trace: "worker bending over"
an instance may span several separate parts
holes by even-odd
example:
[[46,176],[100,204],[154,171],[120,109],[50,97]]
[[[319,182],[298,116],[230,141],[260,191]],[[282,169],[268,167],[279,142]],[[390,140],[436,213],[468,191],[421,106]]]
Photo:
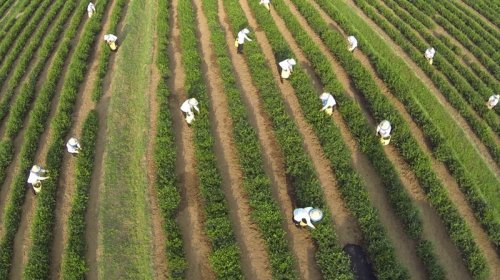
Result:
[[27,183],[31,184],[33,188],[34,194],[37,195],[41,190],[42,185],[41,182],[42,181],[49,178],[50,177],[43,177],[42,175],[48,172],[48,171],[44,169],[37,165],[33,165],[30,171],[29,177],[28,178]]
[[348,36],[348,38],[347,38],[349,46],[348,49],[351,52],[355,51],[354,50],[358,45],[357,39],[353,36]]
[[248,34],[251,32],[246,28],[245,28],[238,33],[236,41],[237,41],[237,52],[238,54],[242,54],[243,49],[243,45],[245,41],[245,40],[252,41],[247,35]]
[[88,13],[88,18],[91,18],[95,12],[96,10],[95,11],[95,6],[91,1],[88,5],[87,9]]
[[292,58],[291,59],[287,59],[280,62],[279,65],[281,69],[281,81],[283,81],[283,79],[287,79],[290,76],[293,69],[293,66],[296,65],[296,61]]
[[183,102],[183,103],[180,108],[181,111],[183,112],[185,119],[188,124],[191,124],[194,119],[194,115],[193,108],[199,113],[200,111],[198,107],[198,101],[194,98],[190,98]]
[[110,46],[111,50],[115,51],[117,48],[117,36],[116,36],[112,34],[106,34],[105,36],[104,34],[104,39],[109,46]]
[[487,105],[488,109],[492,109],[494,107],[499,103],[500,99],[500,95],[498,94],[496,95],[492,95],[488,100]]
[[323,107],[322,108],[320,111],[325,111],[328,115],[332,115],[334,106],[336,105],[336,102],[334,98],[330,93],[326,92],[325,92],[321,94],[319,98],[321,99]]
[[293,213],[293,217],[294,223],[298,226],[303,227],[308,226],[313,229],[315,229],[315,226],[311,223],[314,222],[318,222],[322,219],[323,215],[322,211],[319,209],[311,207],[308,207],[304,208],[298,208],[294,209]]
[[377,127],[376,132],[380,137],[380,142],[384,145],[385,145],[389,144],[391,137],[390,133],[392,128],[390,122],[386,120],[383,120]]
[[260,4],[259,2],[260,5],[264,5],[264,6],[270,13],[270,0],[260,0]]
[[81,149],[81,148],[80,144],[76,138],[73,137],[69,139],[66,145],[68,152],[74,155],[78,154]]
[[424,52],[425,57],[428,61],[431,66],[433,63],[433,58],[436,52],[436,50],[432,47],[427,49],[426,48],[425,54]]

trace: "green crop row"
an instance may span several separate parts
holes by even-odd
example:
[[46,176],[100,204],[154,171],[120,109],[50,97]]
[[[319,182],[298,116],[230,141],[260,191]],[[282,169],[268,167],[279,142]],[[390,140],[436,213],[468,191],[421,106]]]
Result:
[[461,1],[465,3],[469,6],[485,17],[497,26],[500,26],[500,19],[498,16],[500,13],[500,8],[498,8],[496,12],[494,8],[495,4],[493,1],[489,1],[469,0],[463,0]]
[[0,19],[2,19],[6,14],[8,9],[12,7],[13,2],[15,2],[15,0],[5,0],[7,1],[2,1],[4,2],[0,4]]
[[[24,9],[30,1],[28,0],[23,0],[21,1],[17,1],[20,2],[15,4],[19,6],[14,8],[10,10],[10,14],[7,18],[5,15],[0,16],[0,40],[2,39],[5,34],[7,34],[7,32],[14,24],[18,16],[16,13],[20,11],[23,11]],[[4,9],[3,5],[1,8],[0,6],[0,10]],[[7,23],[4,22],[8,19]]]
[[[458,159],[451,159],[452,161],[448,163],[448,167],[452,173],[455,171],[454,175],[457,179],[462,190],[465,194],[477,217],[487,230],[493,243],[499,246],[500,242],[498,231],[500,228],[500,221],[495,216],[498,211],[498,207],[496,207],[496,198],[494,194],[490,194],[491,198],[489,199],[484,197],[480,190],[482,186],[479,184],[474,182],[472,178],[461,172],[457,173],[456,167],[458,162]],[[399,35],[391,30],[384,20],[377,18],[376,21],[392,37],[406,50],[411,51],[412,58],[422,67],[432,68],[421,59],[421,57],[418,52],[407,45],[407,42]],[[373,10],[368,9],[367,6],[362,6],[363,10],[371,17],[377,17]],[[439,79],[434,83],[438,86]],[[440,82],[441,86],[445,83],[444,82]]]
[[[335,77],[333,70],[327,59],[300,25],[293,15],[281,0],[274,0],[274,5],[299,45],[311,62],[314,69],[327,91],[333,92],[339,102],[339,109],[347,125],[358,142],[361,149],[368,157],[378,174],[382,174],[381,179],[385,186],[387,193],[395,212],[402,220],[406,233],[419,244],[424,242],[422,235],[423,227],[416,207],[412,204],[411,200],[405,190],[393,165],[386,157],[382,147],[378,142],[378,138],[373,136],[373,130],[366,121],[358,105],[350,98],[343,94],[344,90],[342,86]],[[325,151],[330,151],[335,147],[328,147],[331,138],[331,132],[325,131],[316,114],[318,105],[317,96],[311,86],[308,90],[303,86],[310,83],[305,76],[301,80],[297,78],[291,80],[295,85],[297,94],[307,118],[316,128],[317,134],[323,141]],[[352,67],[347,71],[352,75],[355,87],[365,95],[372,93],[376,95],[378,90],[374,81],[370,80],[369,73],[357,62],[351,61]],[[427,272],[435,279],[443,279],[444,275],[442,269],[437,262],[428,262]],[[300,1],[294,2],[300,11],[307,15],[307,20],[315,18],[310,5]],[[337,174],[342,177],[342,172],[353,172],[349,169],[343,170],[336,166],[339,157],[333,153],[326,152],[336,170]],[[365,208],[351,203],[353,207],[352,211],[358,216],[361,225],[368,228],[369,224],[363,222],[362,217],[367,214],[362,212]],[[424,264],[427,258],[432,260],[436,259],[431,247],[426,247],[425,254],[421,257]],[[357,196],[360,191],[356,190],[356,198],[352,197],[354,193],[346,193],[346,201],[354,201],[360,204],[369,203],[369,201],[360,201]],[[409,129],[399,123],[393,123],[398,129],[402,128],[403,139],[408,139]],[[336,52],[342,52],[347,53],[344,42],[336,41]],[[381,120],[385,117],[384,113],[374,112],[375,117]],[[312,19],[312,24],[319,28],[320,24],[315,23]],[[364,235],[370,235],[370,231]],[[273,34],[273,38],[278,36]]]
[[243,279],[243,274],[240,262],[240,250],[236,241],[229,217],[229,210],[222,187],[222,179],[217,166],[215,155],[213,151],[215,142],[210,128],[209,111],[210,107],[209,100],[201,71],[202,62],[198,48],[198,38],[196,34],[196,17],[191,1],[179,1],[178,10],[179,27],[181,31],[180,41],[182,50],[182,62],[186,75],[185,86],[188,98],[196,98],[200,103],[200,111],[192,128],[194,136],[192,140],[195,147],[196,169],[199,180],[201,194],[203,198],[206,219],[204,223],[206,232],[211,242],[212,248],[209,259],[213,271],[218,278],[227,279]]
[[176,155],[175,142],[175,137],[173,131],[171,114],[169,110],[168,101],[170,94],[167,84],[169,78],[168,45],[170,40],[169,21],[170,14],[169,13],[170,1],[166,0],[158,0],[157,28],[158,47],[157,58],[157,64],[161,77],[157,89],[158,109],[157,132],[155,143],[156,183],[156,188],[159,206],[162,212],[166,243],[166,251],[169,279],[184,279],[187,266],[187,262],[183,250],[183,243],[180,228],[176,221],[176,217],[180,204],[180,191],[178,187],[175,170]]
[[[412,72],[405,69],[405,64],[394,56],[385,43],[375,35],[370,27],[359,18],[350,16],[350,10],[346,5],[336,5],[324,0],[316,0],[323,10],[327,13],[347,32],[354,35],[364,44],[359,44],[363,51],[367,53],[374,66],[381,77],[389,87],[402,101],[413,118],[422,128],[433,146],[436,156],[452,166],[455,174],[462,175],[456,177],[461,179],[463,184],[468,187],[473,183],[465,175],[465,168],[453,157],[453,151],[444,143],[444,139],[432,122],[428,115],[424,113],[415,99],[415,95],[424,93],[425,87],[418,84],[417,79],[406,74]],[[419,149],[417,144],[410,134],[399,137],[400,125],[396,125],[397,132],[394,136],[394,144],[412,168],[420,182],[430,201],[440,215],[452,239],[462,254],[469,270],[474,277],[483,278],[487,276],[488,270],[484,258],[474,241],[470,230],[448,197],[447,191],[438,179],[432,168],[429,158]],[[329,29],[325,22],[321,21],[321,27],[315,28],[332,52],[347,70],[355,65],[351,55],[346,55],[346,50],[341,45],[344,40],[341,36]],[[391,121],[397,120],[405,127],[402,119],[398,112],[382,94],[367,91],[371,95],[373,111],[386,112],[382,115],[390,116]],[[321,19],[316,11],[306,18],[312,18]],[[350,17],[347,21],[343,14]],[[381,58],[381,53],[388,56]],[[378,52],[374,52],[374,44]],[[353,28],[355,23],[358,29]]]
[[233,122],[233,135],[243,173],[243,185],[246,191],[252,210],[251,216],[261,232],[266,243],[274,279],[298,279],[298,272],[295,267],[294,258],[288,246],[285,230],[281,226],[283,222],[283,217],[280,213],[280,208],[273,199],[271,183],[264,170],[263,153],[259,143],[257,132],[250,124],[240,93],[238,85],[234,76],[234,70],[228,54],[229,50],[225,44],[219,44],[225,41],[225,35],[218,20],[217,0],[204,0],[203,5],[211,33],[211,41],[213,45],[224,86],[224,91],[228,99],[228,104]]
[[[423,57],[421,50],[425,50],[429,44],[419,39],[417,34],[405,23],[409,21],[413,22],[411,17],[405,18],[404,21],[399,19],[395,16],[386,8],[372,0],[365,1],[361,0],[356,0],[356,4],[388,34],[392,38],[400,45],[431,79],[436,87],[443,93],[453,107],[457,109],[469,124],[472,129],[485,145],[496,162],[500,164],[500,149],[495,141],[493,133],[483,121],[475,116],[460,96],[459,92],[469,102],[479,115],[483,117],[489,125],[496,133],[500,132],[500,125],[498,117],[495,113],[485,107],[485,103],[490,94],[484,98],[479,97],[476,92],[456,71],[446,60],[456,62],[454,66],[462,68],[445,46],[437,40],[432,40],[433,45],[440,51],[435,58],[435,63],[432,68]],[[434,67],[446,76],[451,81],[449,82],[438,74]],[[385,19],[369,7],[368,3],[377,9],[379,13],[383,15]],[[427,34],[426,39],[432,39],[432,35]],[[389,22],[398,29],[396,30],[387,23]],[[424,36],[425,30],[419,30]]]
[[85,239],[85,215],[87,207],[88,197],[88,192],[91,182],[94,165],[95,147],[98,128],[98,116],[97,112],[93,110],[88,115],[83,126],[81,134],[81,144],[83,148],[80,152],[77,159],[76,169],[75,192],[68,220],[68,237],[64,252],[62,264],[62,270],[61,279],[84,279],[87,269],[87,265],[85,259],[86,244]]
[[[94,83],[92,94],[92,99],[94,102],[98,102],[103,94],[104,86],[104,79],[108,70],[108,64],[111,57],[111,50],[107,44],[103,44],[101,48],[101,52],[98,61],[98,66],[97,70],[96,79]],[[115,9],[111,17],[110,24],[106,33],[116,34],[117,30],[116,29],[119,22],[122,16],[123,10],[126,5],[126,0],[119,0],[115,5]]]
[[[353,279],[354,275],[350,269],[350,260],[341,249],[332,225],[332,218],[311,160],[304,149],[301,134],[292,118],[287,113],[286,106],[273,77],[272,72],[277,65],[268,65],[260,47],[255,43],[246,43],[247,63],[255,85],[263,102],[263,106],[268,115],[284,158],[286,173],[294,193],[295,200],[294,204],[298,207],[314,206],[324,210],[325,215],[321,223],[317,224],[316,229],[311,231],[312,238],[315,242],[317,250],[315,255],[317,263],[325,279]],[[238,2],[226,0],[224,4],[229,19],[228,23],[234,35],[243,27],[248,27],[248,22]],[[352,173],[348,176],[353,182],[360,183],[360,178],[356,173]],[[267,15],[258,14],[262,16],[270,16],[264,8],[258,7],[258,12],[262,12]],[[349,166],[349,155],[345,155],[342,162]],[[286,54],[280,54],[276,62],[280,59],[284,59]],[[333,140],[340,138],[332,135]],[[337,148],[336,151],[346,151]]]
[[[28,260],[24,272],[24,277],[30,279],[48,279],[50,271],[50,251],[52,242],[55,214],[56,196],[59,173],[62,163],[61,159],[65,151],[65,138],[72,124],[71,120],[74,106],[76,101],[80,86],[84,79],[88,68],[88,60],[91,54],[93,44],[97,38],[97,34],[101,31],[103,14],[98,12],[94,15],[92,20],[87,22],[76,48],[73,56],[69,65],[67,76],[64,81],[56,114],[51,123],[52,138],[48,150],[46,162],[46,168],[51,171],[50,178],[44,182],[43,190],[37,197],[37,205],[30,231],[31,233],[32,245],[28,253]],[[96,6],[96,11],[105,11],[109,1],[99,1]],[[67,277],[73,279],[71,275],[64,275]],[[71,271],[77,273],[79,271]]]
[[[438,35],[435,37],[440,39],[442,43],[440,43],[424,29],[418,26],[418,23],[413,19],[416,18],[422,24],[426,25],[424,20],[431,20],[428,17],[409,2],[402,0],[396,0],[385,3],[391,7],[395,7],[395,2],[404,10],[408,12],[411,16],[411,18],[404,13],[398,12],[404,20],[409,22],[416,30],[417,28],[423,37],[433,45],[438,44],[439,53],[443,52],[447,53],[446,57],[451,57],[451,52],[442,46],[445,46],[452,51],[459,57],[463,55],[459,47],[454,44],[445,36]],[[494,90],[500,87],[500,82],[495,80],[475,63],[468,62],[468,58],[464,57],[464,59],[469,65],[472,70],[477,76],[477,78],[465,67],[458,63],[458,60],[454,59],[450,61],[460,73],[483,97],[483,109],[485,101],[495,92]],[[495,111],[500,114],[500,108],[496,106]]]

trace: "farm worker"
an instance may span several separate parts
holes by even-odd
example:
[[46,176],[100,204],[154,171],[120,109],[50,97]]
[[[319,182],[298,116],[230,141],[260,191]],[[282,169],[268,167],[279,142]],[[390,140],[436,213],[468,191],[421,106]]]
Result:
[[311,228],[315,229],[315,226],[311,223],[314,222],[318,222],[322,219],[323,215],[323,212],[319,209],[311,207],[308,207],[304,208],[298,208],[294,209],[293,214],[293,219],[296,225],[299,226],[303,227],[308,226]]
[[424,53],[426,59],[428,60],[430,65],[434,64],[433,63],[433,58],[436,52],[436,50],[432,47],[427,49],[426,48],[425,55]]
[[95,14],[96,9],[95,11],[95,6],[91,1],[88,5],[87,9],[88,13],[88,18],[91,18],[93,14],[94,12]]
[[391,136],[390,134],[392,128],[390,122],[386,120],[383,120],[377,127],[376,132],[381,138],[380,137],[380,142],[384,145],[385,145],[389,144]]
[[279,65],[281,68],[281,78],[283,79],[288,79],[293,69],[293,66],[296,65],[296,61],[292,58],[291,59],[287,59],[280,62]]
[[30,171],[30,173],[27,182],[28,183],[32,185],[34,192],[35,195],[39,193],[41,190],[42,184],[41,186],[41,181],[50,178],[48,177],[42,177],[43,174],[49,172],[37,165],[33,165]]
[[351,52],[353,52],[355,48],[356,48],[358,44],[357,39],[353,36],[348,36],[347,40],[348,40],[349,45],[348,50]]
[[492,95],[488,100],[487,105],[488,109],[492,109],[494,107],[499,103],[500,99],[500,95],[498,94],[496,95]]
[[248,34],[251,32],[246,28],[245,28],[238,33],[236,41],[237,41],[237,52],[238,54],[242,54],[243,49],[243,45],[245,41],[245,40],[252,41],[247,35]]
[[320,111],[324,111],[329,115],[331,115],[333,111],[333,108],[336,104],[336,102],[334,98],[330,93],[326,92],[325,92],[321,94],[319,98],[321,99],[323,107],[322,108]]
[[260,3],[258,4],[264,5],[266,9],[270,12],[270,0],[260,0]]
[[66,145],[68,152],[74,155],[78,153],[80,152],[78,151],[82,149],[81,148],[80,144],[76,138],[73,137],[69,139]]
[[183,103],[180,108],[180,109],[184,114],[186,121],[189,124],[191,124],[194,119],[194,112],[192,111],[193,107],[197,112],[201,112],[200,111],[198,107],[198,101],[194,98],[190,98],[183,102]]
[[104,39],[108,44],[113,51],[117,49],[117,47],[116,42],[118,38],[115,35],[111,34],[106,34],[105,36],[104,34]]

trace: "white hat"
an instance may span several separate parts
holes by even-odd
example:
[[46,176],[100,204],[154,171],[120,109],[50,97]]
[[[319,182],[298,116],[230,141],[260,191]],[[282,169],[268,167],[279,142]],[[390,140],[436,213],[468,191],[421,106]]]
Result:
[[105,36],[104,34],[104,40],[107,41],[108,41],[109,35],[110,34],[106,34]]
[[68,143],[72,146],[74,146],[78,144],[78,142],[76,138],[73,137],[69,139]]
[[329,92],[325,92],[321,94],[319,98],[322,99],[327,99],[331,94]]
[[36,165],[33,165],[31,169],[31,172],[37,173],[41,171],[41,170],[40,166]]
[[243,33],[247,34],[251,33],[250,32],[248,28],[244,28],[242,31]]
[[288,59],[288,63],[292,65],[296,65],[296,61],[292,58],[290,59]]
[[314,208],[309,211],[309,214],[311,221],[316,222],[320,221],[321,220],[323,216],[323,212],[320,209]]
[[380,127],[385,130],[390,128],[391,125],[389,121],[388,120],[384,120],[380,123]]
[[197,106],[199,104],[197,100],[194,98],[190,98],[188,101],[189,104],[193,106]]

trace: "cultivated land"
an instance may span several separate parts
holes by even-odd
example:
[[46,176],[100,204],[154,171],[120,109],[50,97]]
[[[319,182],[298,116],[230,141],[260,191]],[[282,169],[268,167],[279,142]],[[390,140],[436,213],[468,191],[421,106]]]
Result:
[[[489,111],[485,101],[500,90],[500,2],[483,0],[421,1],[387,0],[272,0],[270,12],[256,0],[96,0],[93,18],[87,18],[87,1],[0,0],[0,279],[356,279],[358,261],[343,250],[346,245],[358,245],[377,279],[498,279],[500,272],[500,105]],[[295,207],[321,207],[325,217],[312,229],[296,227],[292,221]],[[50,170],[39,195],[34,195],[26,180],[33,163]],[[199,100],[200,112],[189,127],[179,109],[188,97]],[[386,118],[393,126],[390,145],[382,146],[374,132],[378,123]],[[321,111],[320,93],[331,92],[338,103],[331,117]],[[297,61],[290,78],[282,81],[277,63],[291,57]],[[242,28],[251,30],[242,54],[238,54],[233,42]],[[74,157],[64,147],[70,137],[78,137],[83,149]],[[102,38],[110,32],[118,37],[118,51],[111,51]],[[425,60],[423,52],[432,45],[437,51],[432,66]],[[355,35],[359,44],[353,53],[347,50],[347,36]]]

